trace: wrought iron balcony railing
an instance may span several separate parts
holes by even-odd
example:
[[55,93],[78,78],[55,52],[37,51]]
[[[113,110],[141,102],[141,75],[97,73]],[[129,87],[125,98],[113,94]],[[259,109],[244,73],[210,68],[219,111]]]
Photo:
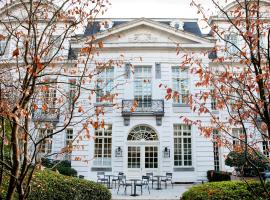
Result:
[[148,115],[157,116],[164,116],[164,100],[153,100],[149,99],[151,100],[122,100],[122,116],[139,115],[145,115],[150,116]]
[[49,108],[45,111],[41,110],[43,109],[38,109],[34,111],[33,111],[32,115],[33,121],[50,122],[55,122],[55,123],[59,122],[60,113],[60,109],[58,108]]

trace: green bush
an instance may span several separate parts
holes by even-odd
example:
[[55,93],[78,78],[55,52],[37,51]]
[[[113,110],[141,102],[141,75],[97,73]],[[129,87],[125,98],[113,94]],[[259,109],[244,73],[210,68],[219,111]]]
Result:
[[[223,182],[215,182],[203,184],[196,186],[194,186],[187,191],[182,195],[181,200],[235,200],[267,200],[268,198],[261,185],[259,182],[249,182],[248,184],[244,182],[238,181],[225,181]],[[269,182],[266,186],[266,187],[269,192],[270,189],[270,184]]]
[[[42,171],[38,171],[34,173],[33,178],[31,184],[31,190],[30,194],[27,199],[32,200],[83,200],[111,200],[111,194],[109,190],[104,186],[100,184],[95,183],[95,182],[77,178],[75,177],[64,176],[58,173],[47,170]],[[5,189],[1,191],[3,195],[6,194],[6,186]],[[8,179],[6,175],[6,181]]]
[[67,160],[60,161],[58,160],[53,160],[49,159],[45,158],[47,159],[42,159],[42,165],[47,168],[50,168],[55,167],[51,170],[56,170],[61,174],[68,176],[77,176],[77,171],[73,168],[71,166],[71,162]]
[[218,171],[210,170],[208,171],[207,172],[207,177],[209,182],[227,181],[231,180],[231,176],[230,178],[231,173],[222,171]]
[[[247,168],[251,165],[247,162],[245,155],[245,153],[246,151],[239,152],[233,151],[231,151],[228,155],[225,161],[225,163],[227,166],[239,168]],[[269,162],[267,158],[261,153],[257,151],[257,152],[252,151],[254,150],[249,150],[251,151],[248,151],[247,156],[252,163],[258,168],[263,170],[264,169],[269,168]]]

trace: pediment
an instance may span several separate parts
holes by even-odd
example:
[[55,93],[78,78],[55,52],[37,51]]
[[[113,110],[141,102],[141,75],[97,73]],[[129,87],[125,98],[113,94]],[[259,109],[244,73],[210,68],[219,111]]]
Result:
[[138,20],[132,21],[128,23],[100,33],[96,35],[96,40],[99,41],[101,40],[104,44],[119,44],[119,45],[124,44],[153,44],[174,45],[178,44],[202,45],[207,45],[205,46],[211,45],[211,41],[202,37],[183,31],[177,30],[171,27],[166,26],[154,21],[142,18]]
[[108,36],[102,39],[103,43],[119,43],[117,44],[124,43],[174,43],[185,44],[198,43],[198,41],[196,41],[183,37],[177,36],[173,34],[166,32],[144,25],[138,25],[140,26],[133,27],[129,29],[118,32],[114,34]]

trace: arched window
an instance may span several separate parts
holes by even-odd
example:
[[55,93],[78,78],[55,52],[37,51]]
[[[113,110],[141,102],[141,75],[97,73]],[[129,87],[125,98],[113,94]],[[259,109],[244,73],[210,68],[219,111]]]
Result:
[[130,141],[156,141],[158,140],[158,136],[156,132],[151,128],[145,125],[139,125],[132,129],[128,136],[127,140]]

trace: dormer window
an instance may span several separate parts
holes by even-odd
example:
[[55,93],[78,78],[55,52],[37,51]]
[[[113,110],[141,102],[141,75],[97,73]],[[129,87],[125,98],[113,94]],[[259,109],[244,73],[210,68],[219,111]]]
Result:
[[112,27],[114,23],[114,22],[110,20],[106,20],[101,22],[100,23],[100,30],[103,31],[107,30],[108,29],[112,28]]
[[183,22],[179,20],[175,20],[171,22],[170,25],[172,27],[178,30],[184,30],[184,22]]

